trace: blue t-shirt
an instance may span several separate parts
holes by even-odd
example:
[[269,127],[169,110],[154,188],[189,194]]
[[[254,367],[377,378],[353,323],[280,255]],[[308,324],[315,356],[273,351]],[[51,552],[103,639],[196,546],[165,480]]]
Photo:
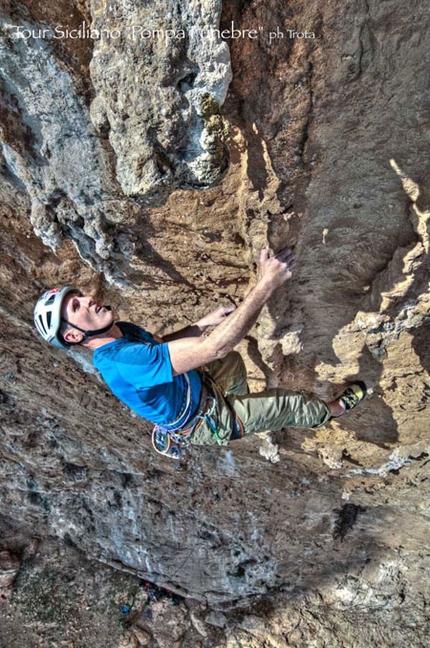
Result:
[[201,388],[200,374],[194,370],[174,377],[167,343],[161,343],[155,340],[150,333],[131,323],[119,322],[117,324],[124,336],[94,350],[93,363],[113,393],[137,414],[154,423],[174,430],[184,424],[195,412],[199,403]]

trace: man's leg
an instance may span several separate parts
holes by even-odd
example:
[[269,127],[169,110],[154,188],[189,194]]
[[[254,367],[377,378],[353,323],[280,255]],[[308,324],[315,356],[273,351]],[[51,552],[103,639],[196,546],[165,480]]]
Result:
[[209,420],[204,420],[196,430],[189,438],[190,442],[197,445],[228,445],[233,429],[236,413],[242,421],[245,435],[268,430],[278,430],[284,427],[295,427],[306,428],[317,427],[324,424],[330,417],[330,409],[326,403],[317,399],[312,399],[284,389],[272,389],[256,394],[238,395],[231,395],[224,398],[223,394],[217,389],[215,393],[216,399],[209,413]]
[[191,443],[199,445],[212,445],[216,444],[225,445],[239,436],[235,436],[238,427],[235,423],[238,417],[241,421],[245,435],[268,430],[278,430],[284,427],[313,428],[323,426],[328,420],[341,416],[361,403],[366,396],[367,388],[363,381],[358,380],[349,385],[338,398],[328,403],[316,398],[311,398],[281,388],[269,390],[255,394],[224,396],[219,388],[215,388],[215,399],[203,422],[189,437]]
[[265,430],[278,430],[284,427],[313,428],[322,426],[329,420],[343,415],[353,409],[363,401],[367,393],[367,386],[362,380],[357,380],[346,387],[339,397],[328,403],[316,398],[311,398],[283,389],[273,389],[257,394],[253,394],[246,396],[233,396],[227,397],[226,401],[242,421],[245,435]]
[[301,394],[280,388],[274,388],[264,392],[242,396],[230,396],[226,399],[243,424],[245,435],[268,430],[276,431],[285,427],[308,428],[313,428],[321,426],[329,420],[331,413],[328,404],[318,398],[310,398]]

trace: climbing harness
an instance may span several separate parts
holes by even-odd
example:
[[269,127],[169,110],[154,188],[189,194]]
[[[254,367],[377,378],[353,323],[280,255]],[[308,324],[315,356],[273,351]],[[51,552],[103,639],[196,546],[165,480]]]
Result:
[[[202,383],[200,399],[196,414],[186,422],[186,427],[182,426],[173,430],[173,423],[167,427],[155,425],[152,434],[152,443],[154,448],[158,453],[178,460],[184,455],[185,449],[190,443],[188,437],[197,430],[204,421],[212,431],[218,443],[222,444],[215,416],[217,400],[216,391],[220,394],[232,416],[232,431],[229,439],[234,440],[244,437],[244,427],[242,421],[224,396],[221,389],[208,373],[204,371],[200,371]],[[183,412],[178,418],[176,422],[183,418]],[[188,380],[188,389],[190,390],[188,375],[184,374]],[[187,397],[187,403],[192,399]]]
[[[155,450],[159,453],[170,457],[179,459],[183,456],[185,447],[189,445],[188,437],[198,428],[215,406],[216,400],[214,395],[202,378],[200,399],[196,414],[190,418],[190,414],[189,410],[191,403],[191,387],[189,378],[187,372],[184,375],[187,381],[187,392],[185,410],[183,409],[176,421],[165,426],[155,425],[152,432],[152,443]],[[182,421],[180,425],[177,424]]]

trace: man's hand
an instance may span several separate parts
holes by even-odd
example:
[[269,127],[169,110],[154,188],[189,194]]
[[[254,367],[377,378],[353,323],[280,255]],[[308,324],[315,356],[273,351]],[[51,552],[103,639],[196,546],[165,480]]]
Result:
[[227,316],[235,310],[235,306],[221,306],[206,315],[195,323],[187,326],[173,333],[163,336],[163,338],[154,337],[160,341],[169,342],[186,338],[196,338],[202,335],[208,327],[219,325]]
[[220,324],[227,316],[235,310],[235,306],[221,306],[216,309],[212,311],[195,323],[199,328],[203,329],[210,326],[216,326]]
[[293,268],[296,264],[295,252],[290,248],[285,248],[273,257],[269,257],[269,250],[267,246],[261,251],[259,263],[259,283],[266,284],[268,289],[272,292],[281,285],[291,278]]

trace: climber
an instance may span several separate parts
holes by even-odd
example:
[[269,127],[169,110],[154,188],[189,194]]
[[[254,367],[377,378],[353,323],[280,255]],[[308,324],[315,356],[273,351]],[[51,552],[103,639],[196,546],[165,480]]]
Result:
[[[249,393],[245,366],[240,355],[233,350],[254,324],[263,306],[276,290],[290,278],[296,262],[294,250],[287,248],[271,257],[267,248],[261,251],[257,283],[238,308],[220,306],[192,325],[160,338],[131,323],[117,321],[110,306],[100,304],[90,296],[85,296],[76,288],[68,286],[47,291],[38,299],[34,314],[35,327],[45,340],[60,348],[85,347],[93,351],[93,362],[112,392],[137,414],[155,424],[152,439],[155,450],[170,456],[180,456],[184,445],[225,445],[246,435],[266,430],[278,430],[285,427],[316,428],[356,407],[366,396],[366,386],[361,380],[350,384],[338,398],[328,403],[281,388],[274,388],[258,393]],[[208,336],[201,335],[210,327],[215,327]]]

